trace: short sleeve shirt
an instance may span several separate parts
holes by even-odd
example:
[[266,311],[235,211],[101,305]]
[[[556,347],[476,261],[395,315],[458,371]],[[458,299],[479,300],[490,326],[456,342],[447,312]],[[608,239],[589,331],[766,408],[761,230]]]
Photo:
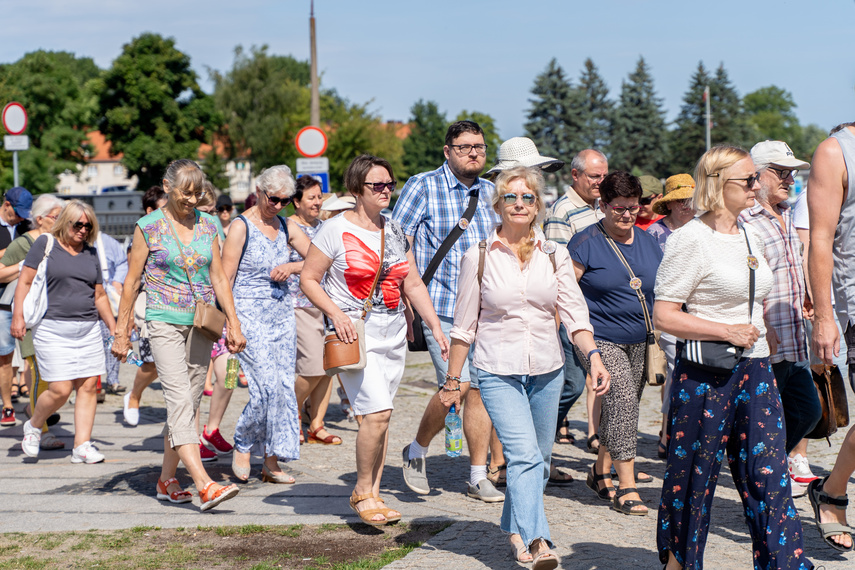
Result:
[[[48,305],[44,318],[49,320],[70,321],[96,321],[99,317],[95,304],[95,286],[102,283],[102,275],[97,253],[94,247],[84,244],[83,249],[77,255],[72,255],[55,240],[48,258],[46,274]],[[37,269],[44,257],[48,237],[42,234],[34,242],[24,261],[24,266]]]
[[[293,301],[294,308],[308,308],[313,307],[312,303],[306,297],[302,292],[300,288],[300,274],[291,274],[287,280],[288,289]],[[295,224],[312,240],[320,229],[323,223],[320,219],[316,226],[306,226],[299,224]],[[292,247],[289,262],[300,262],[305,259]],[[323,279],[320,285],[324,286]]]
[[[209,270],[213,254],[213,242],[219,237],[214,216],[197,211],[192,242],[187,247],[177,241],[170,223],[164,216],[162,209],[158,209],[136,222],[142,231],[149,252],[144,271],[147,296],[146,321],[158,321],[180,325],[192,325],[197,299],[213,305],[215,298],[210,280]],[[188,278],[188,273],[192,279],[192,289]]]
[[[578,283],[587,302],[595,338],[618,344],[632,344],[642,342],[646,339],[646,328],[643,311],[637,294],[629,285],[631,277],[595,223],[574,235],[568,246],[571,259],[584,267],[586,271]],[[634,273],[641,281],[649,312],[652,313],[656,275],[663,254],[656,240],[646,232],[636,228],[632,244],[617,244]]]
[[361,314],[365,300],[370,296],[372,305],[371,311],[387,313],[397,313],[404,310],[404,304],[401,299],[403,282],[410,269],[407,257],[409,244],[399,224],[392,220],[385,220],[385,248],[379,282],[374,291],[370,290],[380,263],[381,231],[368,231],[347,220],[341,213],[324,224],[311,242],[324,254],[333,261],[326,275],[326,292],[337,306],[350,316],[357,317]]

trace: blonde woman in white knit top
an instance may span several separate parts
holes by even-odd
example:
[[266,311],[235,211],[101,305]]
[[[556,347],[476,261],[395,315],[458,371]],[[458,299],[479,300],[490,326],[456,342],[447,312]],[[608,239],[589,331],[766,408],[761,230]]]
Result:
[[[729,461],[733,479],[742,501],[753,543],[754,568],[812,568],[804,553],[801,523],[792,501],[785,448],[782,406],[768,356],[775,350],[776,332],[763,324],[763,301],[772,288],[772,273],[764,257],[762,241],[736,220],[741,211],[754,205],[759,176],[748,152],[738,148],[718,145],[703,155],[696,168],[694,203],[704,213],[670,235],[655,285],[654,323],[656,328],[682,339],[727,342],[722,346],[734,353],[745,350],[732,369],[713,372],[694,364],[697,352],[685,352],[683,342],[679,343],[670,397],[668,458],[657,527],[657,543],[660,559],[668,570],[701,567],[718,472],[725,458]],[[754,276],[754,310],[749,309],[751,272]]]

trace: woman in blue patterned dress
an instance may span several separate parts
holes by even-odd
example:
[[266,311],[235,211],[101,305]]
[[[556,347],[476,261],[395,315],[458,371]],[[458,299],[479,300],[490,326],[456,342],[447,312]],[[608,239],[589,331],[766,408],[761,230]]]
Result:
[[287,277],[302,270],[302,262],[289,263],[292,247],[305,255],[310,244],[309,238],[292,222],[288,222],[277,214],[287,205],[295,191],[295,182],[288,167],[280,165],[265,170],[256,181],[258,202],[232,223],[224,248],[223,265],[227,277],[233,281],[233,293],[238,316],[243,324],[248,348],[239,356],[241,367],[247,380],[250,398],[236,425],[232,468],[235,475],[240,481],[247,481],[250,474],[250,453],[256,445],[264,457],[261,475],[263,481],[275,483],[293,483],[294,479],[281,470],[277,460],[291,461],[299,458],[299,416],[295,393],[296,326],[292,299],[288,292]]
[[[324,329],[323,314],[305,296],[300,289],[300,276],[294,273],[288,280],[289,292],[293,295],[297,328],[296,389],[298,407],[302,406],[306,399],[310,397],[310,405],[306,406],[309,423],[307,442],[331,445],[340,445],[342,441],[340,437],[328,433],[325,429],[324,420],[331,394],[332,378],[326,375],[323,366],[323,347]],[[296,181],[296,191],[292,201],[296,213],[289,218],[312,240],[323,224],[319,219],[323,200],[320,182],[311,176],[303,175]],[[292,251],[290,262],[303,262],[303,257],[298,252]]]

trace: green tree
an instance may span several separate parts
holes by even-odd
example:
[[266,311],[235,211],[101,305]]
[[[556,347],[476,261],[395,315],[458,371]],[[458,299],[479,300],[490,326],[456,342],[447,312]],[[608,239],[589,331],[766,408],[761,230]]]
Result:
[[686,172],[692,173],[699,158],[705,151],[705,127],[706,123],[705,112],[704,90],[710,84],[712,80],[703,63],[699,62],[698,66],[691,78],[689,88],[683,97],[683,102],[671,135],[670,154],[671,158],[669,172],[674,173]]
[[744,108],[749,120],[757,132],[757,138],[772,140],[793,141],[801,135],[799,122],[794,110],[796,106],[791,93],[774,85],[761,88],[745,95],[743,99]]
[[495,124],[493,117],[487,114],[476,111],[472,111],[462,110],[454,121],[470,120],[475,122],[480,126],[484,133],[485,144],[487,144],[487,170],[495,163],[499,147],[502,142]]
[[[97,104],[89,86],[101,72],[91,58],[78,58],[67,52],[50,52],[42,50],[26,54],[16,63],[0,66],[0,104],[10,101],[18,101],[27,109],[28,125],[25,133],[30,139],[30,149],[19,153],[20,183],[35,193],[56,191],[57,175],[67,170],[74,172],[88,149],[85,133],[87,126],[93,123]],[[0,150],[0,185],[7,188],[13,184],[12,161],[11,153]]]
[[721,63],[710,85],[712,121],[711,139],[713,144],[725,143],[748,148],[752,146],[756,138],[756,134],[743,106],[742,100],[736,89],[732,84],[724,67]]
[[640,57],[634,70],[622,84],[619,102],[614,114],[611,145],[609,147],[609,168],[630,171],[635,167],[645,173],[660,177],[667,175],[666,164],[668,133],[666,129],[665,112],[662,107],[662,99],[657,97],[652,76],[644,58]]
[[811,163],[814,152],[818,145],[828,136],[828,132],[815,124],[810,124],[802,128],[801,142],[799,147],[791,146],[796,156]]
[[268,54],[268,48],[265,44],[259,48],[253,46],[247,54],[241,46],[236,46],[233,67],[224,75],[215,71],[209,72],[215,86],[214,97],[217,109],[223,118],[227,135],[228,154],[230,158],[242,157],[251,152],[252,170],[257,173],[265,168],[278,164],[294,162],[298,155],[294,142],[297,132],[309,123],[310,92],[308,88],[309,80],[309,63],[289,57]]
[[[579,151],[586,147],[579,135],[583,126],[579,110],[584,106],[580,91],[574,89],[558,62],[553,58],[542,73],[536,77],[531,92],[534,97],[529,100],[531,106],[527,114],[527,121],[524,126],[527,134],[535,143],[542,155],[551,156],[568,161]],[[560,182],[569,183],[569,169],[564,169],[555,174]]]
[[130,175],[139,176],[138,188],[145,188],[159,182],[166,167],[171,161],[180,158],[196,158],[200,144],[208,139],[220,122],[214,108],[213,99],[204,93],[198,84],[196,73],[191,69],[189,57],[175,48],[175,40],[146,32],[123,47],[122,54],[117,58],[98,85],[99,103],[102,116],[98,124],[101,131],[112,144],[114,153],[125,153],[122,160]]
[[579,111],[582,128],[579,134],[583,147],[590,148],[604,149],[608,146],[611,127],[613,119],[614,103],[608,99],[609,91],[596,66],[589,57],[584,63],[584,67],[577,88],[581,95],[582,105]]
[[412,106],[411,111],[412,116],[409,122],[411,129],[409,135],[403,142],[403,164],[406,175],[410,176],[422,172],[434,170],[444,163],[445,159],[443,149],[448,123],[445,113],[441,112],[435,102],[420,100]]

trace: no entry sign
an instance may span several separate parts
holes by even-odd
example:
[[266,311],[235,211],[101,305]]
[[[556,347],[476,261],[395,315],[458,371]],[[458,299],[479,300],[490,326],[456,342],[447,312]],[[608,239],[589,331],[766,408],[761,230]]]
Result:
[[320,157],[325,151],[328,143],[326,135],[319,127],[307,126],[300,130],[297,135],[295,141],[296,147],[299,153],[308,158]]
[[22,104],[15,102],[9,102],[4,108],[2,112],[2,118],[3,126],[10,135],[20,135],[25,131],[27,124],[28,116]]

